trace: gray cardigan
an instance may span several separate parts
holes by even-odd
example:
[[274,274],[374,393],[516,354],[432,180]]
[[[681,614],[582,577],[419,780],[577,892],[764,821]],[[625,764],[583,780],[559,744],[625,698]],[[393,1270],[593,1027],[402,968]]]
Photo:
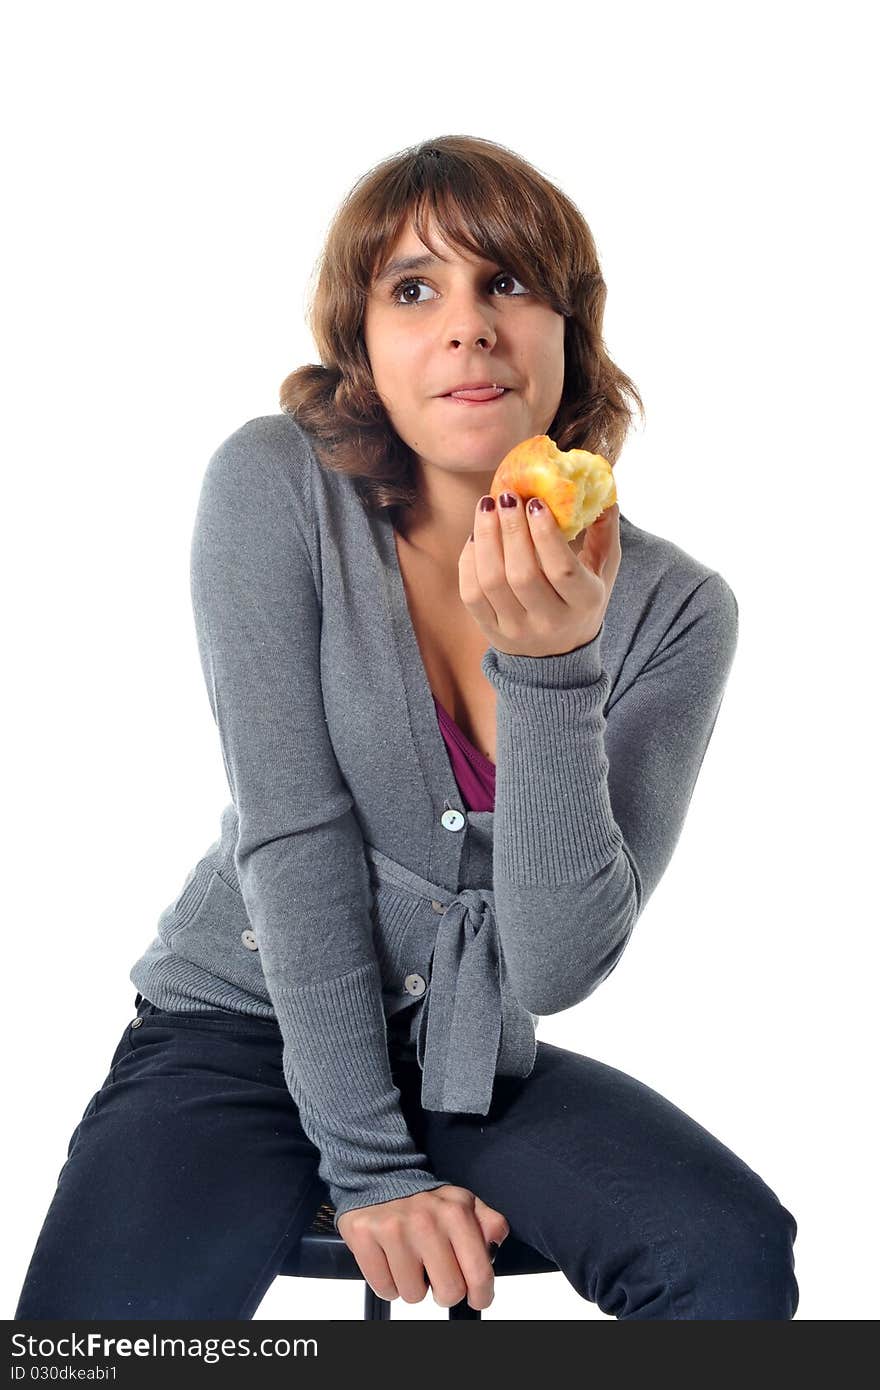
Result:
[[207,463],[190,551],[192,595],[199,653],[232,798],[222,815],[220,836],[196,863],[129,976],[140,993],[163,1009],[196,1012],[217,1007],[277,1021],[282,1036],[284,1074],[337,1214],[443,1185],[409,1135],[389,1068],[389,1029],[414,1050],[422,1070],[421,1104],[431,1110],[487,1114],[495,1075],[527,1076],[534,1063],[538,1018],[578,1005],[613,971],[675,848],[721,703],[736,646],[738,607],[721,574],[620,515],[621,563],[602,628],[593,641],[565,655],[533,659],[487,649],[481,669],[498,694],[495,811],[467,811],[453,774],[409,612],[388,512],[370,512],[348,478],[322,467],[303,428],[282,413],[251,419],[222,443]]

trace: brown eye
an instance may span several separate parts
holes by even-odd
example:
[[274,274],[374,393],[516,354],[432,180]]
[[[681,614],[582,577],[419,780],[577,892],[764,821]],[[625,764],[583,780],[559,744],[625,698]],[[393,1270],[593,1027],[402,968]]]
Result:
[[[402,307],[430,302],[426,299],[414,298],[403,299],[401,296],[405,290],[422,286],[430,288],[425,280],[408,277],[404,277],[397,282],[390,291],[393,303]],[[497,284],[503,281],[509,281],[515,284],[522,284],[514,276],[506,272],[502,272],[495,275],[489,284]],[[531,292],[522,285],[519,293],[505,293],[500,297],[517,297],[521,294],[527,295]]]

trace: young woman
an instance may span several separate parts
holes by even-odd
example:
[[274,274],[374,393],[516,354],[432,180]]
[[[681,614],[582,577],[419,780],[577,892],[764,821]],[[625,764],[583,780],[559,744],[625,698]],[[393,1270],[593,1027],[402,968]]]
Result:
[[680,1109],[631,1075],[535,1038],[539,1018],[582,1002],[613,970],[672,855],[719,709],[737,640],[737,601],[720,573],[612,509],[569,544],[550,513],[513,493],[488,506],[492,474],[514,444],[538,434],[618,460],[638,394],[602,344],[605,288],[589,228],[568,198],[510,150],[472,137],[443,137],[386,160],[355,185],[330,228],[311,311],[320,359],[283,382],[280,414],[250,420],[219,446],[205,473],[192,542],[192,594],[199,650],[232,795],[219,837],[193,868],[131,973],[137,1010],[75,1132],[23,1286],[16,1318],[249,1318],[323,1200],[378,1295],[486,1308],[494,1298],[490,1247],[511,1231],[552,1258],[581,1296],[619,1319],[791,1319],[797,1307],[793,1217],[755,1171]]

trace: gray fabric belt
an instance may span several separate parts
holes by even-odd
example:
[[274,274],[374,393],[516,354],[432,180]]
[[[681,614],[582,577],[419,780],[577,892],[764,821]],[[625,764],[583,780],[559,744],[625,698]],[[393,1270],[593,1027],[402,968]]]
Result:
[[533,1070],[536,1053],[535,1018],[509,990],[498,937],[493,892],[488,889],[463,889],[455,895],[390,859],[371,845],[365,849],[379,879],[422,897],[428,905],[438,901],[445,909],[437,919],[437,932],[431,960],[430,985],[422,1003],[417,1038],[417,1058],[422,1071],[421,1103],[424,1109],[453,1113],[488,1114],[495,1075],[525,1077]]

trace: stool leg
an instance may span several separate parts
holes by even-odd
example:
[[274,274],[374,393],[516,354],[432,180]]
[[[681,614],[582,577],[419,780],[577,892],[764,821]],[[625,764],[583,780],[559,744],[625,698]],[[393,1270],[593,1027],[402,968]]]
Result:
[[377,1296],[369,1284],[365,1282],[365,1293],[364,1320],[391,1320],[391,1307],[390,1302]]
[[448,1314],[449,1320],[481,1320],[481,1311],[473,1308],[469,1305],[466,1297],[455,1305],[450,1306]]

